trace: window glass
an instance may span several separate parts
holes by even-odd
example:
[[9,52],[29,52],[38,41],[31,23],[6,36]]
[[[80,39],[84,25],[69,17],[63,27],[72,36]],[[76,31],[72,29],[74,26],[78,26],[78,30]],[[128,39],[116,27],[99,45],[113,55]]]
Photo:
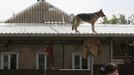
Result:
[[45,56],[42,54],[43,55],[39,54],[39,59],[38,57],[39,61],[39,69],[44,69],[45,65]]
[[11,69],[16,69],[17,67],[16,63],[17,65],[17,58],[16,54],[11,54],[10,58],[11,60],[10,61]]

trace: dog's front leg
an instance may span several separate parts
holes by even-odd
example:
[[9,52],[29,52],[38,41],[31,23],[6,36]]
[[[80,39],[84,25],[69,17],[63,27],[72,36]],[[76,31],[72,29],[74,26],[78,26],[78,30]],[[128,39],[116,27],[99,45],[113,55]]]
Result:
[[95,31],[95,23],[90,24],[92,25],[92,30],[94,33],[98,33]]

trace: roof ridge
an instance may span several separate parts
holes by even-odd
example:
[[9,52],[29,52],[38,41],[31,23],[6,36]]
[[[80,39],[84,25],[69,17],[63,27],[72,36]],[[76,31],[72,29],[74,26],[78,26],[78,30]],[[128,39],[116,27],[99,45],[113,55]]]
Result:
[[48,4],[53,6],[55,8],[67,15],[69,16],[70,15],[66,13],[66,12],[61,9],[60,9],[54,5],[52,5],[52,4],[46,1],[46,3],[48,3]]
[[[52,14],[52,16],[54,17],[53,20],[62,20],[60,18],[55,17],[56,16],[58,15],[59,17],[61,17],[61,15],[64,15],[64,16],[62,16],[62,18],[64,19],[65,17],[66,16],[67,19],[67,16],[69,16],[70,15],[65,12],[57,7],[46,1],[37,1],[37,2],[18,12],[17,14],[15,14],[15,16],[12,16],[10,18],[4,21],[5,23],[10,23],[11,22],[11,23],[15,23],[16,22],[17,23],[17,22],[22,22],[23,23],[24,22],[25,23],[25,22],[39,22],[40,23],[40,22],[43,22],[44,23],[44,19],[43,19],[45,16],[43,16],[43,14],[47,14],[48,12],[50,12],[50,14]],[[53,12],[53,14],[51,13],[52,11],[49,11],[50,6],[52,6],[56,10]],[[45,21],[47,21],[47,19],[51,20],[51,17],[46,19],[45,19]],[[56,13],[57,15],[55,15]],[[55,16],[53,16],[54,14]],[[39,16],[39,17],[36,17]],[[33,18],[33,17],[35,17]],[[58,14],[57,13],[58,13]],[[60,16],[59,15],[60,15]],[[32,17],[32,18],[31,18]],[[37,19],[38,18],[38,19]]]

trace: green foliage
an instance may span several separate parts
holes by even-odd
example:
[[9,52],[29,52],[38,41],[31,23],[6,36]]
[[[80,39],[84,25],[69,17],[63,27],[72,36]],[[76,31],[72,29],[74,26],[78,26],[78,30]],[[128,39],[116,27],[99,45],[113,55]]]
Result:
[[113,15],[112,19],[109,20],[109,23],[112,24],[118,24],[119,23],[119,19],[114,15]]
[[120,19],[119,17],[120,21],[120,24],[127,24],[127,19],[126,21],[125,15],[121,14],[120,15]]
[[116,17],[116,15],[113,15],[111,19],[106,18],[108,17],[103,18],[103,21],[100,23],[105,24],[127,24],[127,19],[126,21],[125,15],[120,14],[119,18]]

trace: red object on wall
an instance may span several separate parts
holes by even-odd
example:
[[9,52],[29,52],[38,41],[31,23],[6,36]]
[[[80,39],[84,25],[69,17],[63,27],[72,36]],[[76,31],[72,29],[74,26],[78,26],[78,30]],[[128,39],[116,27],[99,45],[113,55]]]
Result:
[[54,62],[53,49],[53,44],[51,43],[49,43],[46,49],[46,50],[48,54],[48,61],[49,67],[53,67],[54,66]]
[[53,45],[51,44],[49,44],[47,48],[48,55],[49,57],[53,57]]

